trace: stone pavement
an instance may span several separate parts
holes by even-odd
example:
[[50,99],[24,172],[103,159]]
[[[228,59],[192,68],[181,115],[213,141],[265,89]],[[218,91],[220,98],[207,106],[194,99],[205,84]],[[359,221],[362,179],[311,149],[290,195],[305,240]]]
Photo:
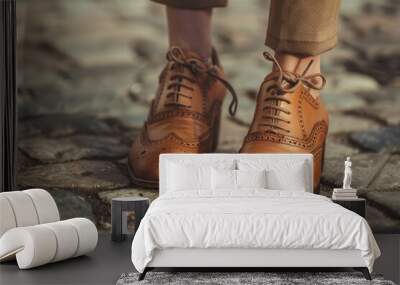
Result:
[[[18,180],[19,188],[42,187],[51,191],[58,203],[63,218],[85,216],[95,221],[100,229],[110,230],[110,200],[117,196],[141,195],[155,199],[159,193],[155,190],[146,190],[135,187],[128,178],[126,168],[126,157],[129,145],[143,123],[156,88],[157,77],[164,63],[164,57],[167,46],[164,12],[162,7],[144,0],[48,0],[34,1],[22,0],[17,3],[18,17],[19,115]],[[400,50],[398,44],[400,37],[400,3],[395,1],[352,0],[343,2],[342,8],[339,46],[323,56],[323,70],[329,81],[322,95],[330,112],[330,126],[322,184],[322,194],[330,195],[332,188],[341,185],[344,158],[350,154],[353,160],[354,186],[361,188],[360,195],[368,199],[368,219],[373,229],[380,232],[400,231]],[[225,106],[218,152],[234,152],[238,150],[252,118],[257,90],[263,78],[272,66],[262,56],[268,1],[253,1],[231,0],[229,9],[216,9],[214,20],[214,40],[229,78],[241,97],[236,120],[229,118]]]

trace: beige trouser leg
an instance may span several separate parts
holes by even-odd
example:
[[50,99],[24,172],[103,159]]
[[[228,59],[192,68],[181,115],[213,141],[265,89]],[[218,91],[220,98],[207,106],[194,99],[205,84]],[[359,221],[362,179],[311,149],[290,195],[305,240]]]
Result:
[[265,44],[269,47],[276,51],[296,54],[311,55],[315,55],[320,54],[334,47],[337,41],[337,21],[339,10],[340,0],[272,0],[270,10],[266,40]]
[[[337,41],[337,21],[339,10],[340,0],[271,0],[271,5],[266,39],[265,44],[276,51],[296,54],[311,55],[315,55],[320,54],[334,47]],[[186,9],[202,9],[218,7],[223,7],[227,5],[228,0],[151,0],[172,7]]]
[[152,1],[160,3],[171,7],[185,9],[203,9],[219,7],[225,7],[227,4],[228,0],[150,0]]

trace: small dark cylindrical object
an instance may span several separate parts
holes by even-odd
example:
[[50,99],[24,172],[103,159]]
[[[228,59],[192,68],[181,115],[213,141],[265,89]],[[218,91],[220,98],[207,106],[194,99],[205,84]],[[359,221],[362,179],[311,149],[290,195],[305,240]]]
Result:
[[125,240],[127,233],[128,235],[127,214],[129,212],[135,212],[135,231],[136,231],[149,206],[150,202],[149,198],[141,197],[122,197],[118,198],[112,198],[111,209],[112,235],[112,241],[121,241]]

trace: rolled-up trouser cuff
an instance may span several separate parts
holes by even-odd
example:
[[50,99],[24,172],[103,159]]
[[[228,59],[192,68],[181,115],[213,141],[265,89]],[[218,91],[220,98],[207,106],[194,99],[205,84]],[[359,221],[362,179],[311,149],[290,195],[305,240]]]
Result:
[[320,54],[334,47],[337,42],[337,20],[339,12],[340,0],[271,0],[271,2],[267,32],[265,44],[276,51],[295,54],[310,55],[315,55]]
[[167,6],[182,9],[206,9],[210,8],[223,7],[227,6],[227,4],[228,0],[199,0],[195,1],[191,0],[151,0],[151,1],[166,5]]
[[267,34],[265,44],[276,52],[284,52],[294,54],[304,55],[309,56],[313,56],[321,54],[335,47],[338,39],[336,35],[331,38],[321,42],[310,42],[293,40],[293,41],[289,40],[285,40],[277,38],[270,34]]

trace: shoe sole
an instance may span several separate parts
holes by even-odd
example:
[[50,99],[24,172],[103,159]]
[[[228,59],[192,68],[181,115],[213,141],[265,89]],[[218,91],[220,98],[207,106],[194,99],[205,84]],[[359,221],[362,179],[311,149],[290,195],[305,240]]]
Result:
[[130,180],[131,180],[134,185],[148,189],[159,189],[159,181],[157,180],[149,180],[136,177],[133,172],[128,161],[127,166],[127,168]]
[[[148,180],[136,177],[130,167],[129,163],[127,163],[127,168],[129,176],[129,177],[134,185],[137,186],[149,189],[159,189],[159,181],[157,180]],[[321,166],[321,176],[324,167],[325,149],[325,143],[324,143],[322,151]],[[316,194],[320,194],[320,184],[322,183],[320,183],[315,187],[313,192]]]

